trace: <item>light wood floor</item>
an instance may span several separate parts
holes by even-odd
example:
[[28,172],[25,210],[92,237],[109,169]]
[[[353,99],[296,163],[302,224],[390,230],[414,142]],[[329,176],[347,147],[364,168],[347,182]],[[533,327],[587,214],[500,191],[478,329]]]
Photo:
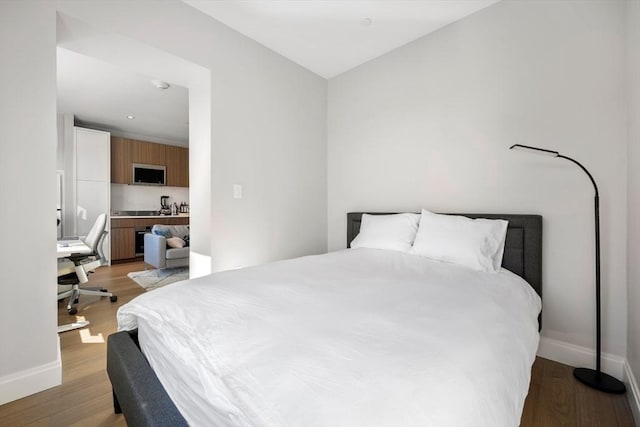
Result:
[[[71,331],[60,335],[63,369],[63,384],[52,389],[0,406],[0,426],[76,426],[80,427],[127,426],[123,416],[113,414],[110,384],[105,371],[106,357],[106,337],[116,330],[115,314],[118,307],[144,291],[126,276],[127,272],[143,270],[142,262],[100,268],[90,279],[93,286],[104,286],[118,295],[118,301],[112,304],[105,298],[81,297],[78,316],[83,316],[91,322],[87,332]],[[521,426],[551,427],[562,426],[634,427],[633,419],[626,395],[608,395],[591,389],[575,381],[572,376],[572,368],[546,359],[537,358],[532,371],[532,381],[523,414]],[[75,316],[68,316],[64,304],[59,303],[59,325],[75,320]]]

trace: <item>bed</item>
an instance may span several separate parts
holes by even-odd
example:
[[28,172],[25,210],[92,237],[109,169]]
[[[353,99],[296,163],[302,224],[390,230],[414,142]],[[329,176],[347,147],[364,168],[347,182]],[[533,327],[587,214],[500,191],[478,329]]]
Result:
[[[502,264],[505,269],[494,275],[484,275],[406,254],[364,249],[351,249],[208,276],[155,290],[127,304],[118,317],[122,331],[110,336],[108,342],[107,371],[113,387],[115,412],[123,412],[129,426],[172,426],[191,425],[333,425],[471,425],[518,425],[538,341],[541,283],[542,217],[535,215],[464,214],[473,218],[501,218],[509,221]],[[346,244],[358,234],[362,213],[349,213]],[[435,278],[433,286],[425,287],[422,281],[426,273]],[[203,302],[205,310],[189,307],[187,301]],[[453,411],[447,401],[454,400]]]

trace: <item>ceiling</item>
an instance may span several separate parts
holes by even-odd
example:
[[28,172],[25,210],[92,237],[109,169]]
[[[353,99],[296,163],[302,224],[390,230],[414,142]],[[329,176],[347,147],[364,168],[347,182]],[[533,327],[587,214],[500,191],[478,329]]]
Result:
[[[200,0],[182,0],[192,6],[321,76],[328,78],[335,76],[490,5],[500,0],[230,0],[222,1]],[[77,124],[98,129],[108,130],[117,135],[150,140],[184,146],[188,146],[188,89],[172,84],[168,90],[160,90],[151,83],[153,76],[145,76],[106,62],[58,47],[58,111],[75,114]],[[135,119],[127,119],[126,115],[133,115]]]
[[[188,147],[188,92],[186,88],[171,84],[167,90],[160,90],[151,83],[154,77],[141,75],[109,63],[62,48],[57,48],[57,82],[58,88],[57,101],[58,111],[75,114],[76,124],[98,129],[108,130],[118,135],[139,138]],[[126,115],[133,115],[136,119],[127,119]]]
[[330,78],[335,76],[495,3],[500,0],[232,0],[222,1],[200,0],[182,0],[187,3],[232,28],[323,77]]

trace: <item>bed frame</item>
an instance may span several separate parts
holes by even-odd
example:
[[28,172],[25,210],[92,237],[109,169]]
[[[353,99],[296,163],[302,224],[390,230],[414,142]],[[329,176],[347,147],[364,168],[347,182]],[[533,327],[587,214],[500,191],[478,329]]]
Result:
[[[118,332],[109,336],[107,348],[107,373],[112,384],[114,408],[115,413],[123,413],[129,427],[184,427],[189,426],[170,398],[140,349],[137,330]],[[509,221],[502,266],[522,277],[542,296],[542,217],[538,215],[477,214],[461,214],[471,218],[505,219]],[[359,231],[363,212],[347,213],[347,248]]]

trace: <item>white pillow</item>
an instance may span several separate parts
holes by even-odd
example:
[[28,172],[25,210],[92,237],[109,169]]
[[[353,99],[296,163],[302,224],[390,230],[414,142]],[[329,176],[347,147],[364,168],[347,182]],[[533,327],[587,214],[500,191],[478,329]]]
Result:
[[437,260],[463,265],[478,271],[495,272],[500,270],[503,256],[508,220],[472,219],[462,216],[434,214],[423,209],[416,238],[411,252],[418,255]]
[[183,248],[185,245],[185,241],[179,237],[175,236],[167,238],[166,237],[166,242],[168,247],[173,248]]
[[403,214],[375,215],[363,214],[359,234],[355,237],[351,243],[351,248],[365,248],[384,249],[398,251],[406,251],[410,250],[416,235],[420,215],[411,213],[401,213]]

